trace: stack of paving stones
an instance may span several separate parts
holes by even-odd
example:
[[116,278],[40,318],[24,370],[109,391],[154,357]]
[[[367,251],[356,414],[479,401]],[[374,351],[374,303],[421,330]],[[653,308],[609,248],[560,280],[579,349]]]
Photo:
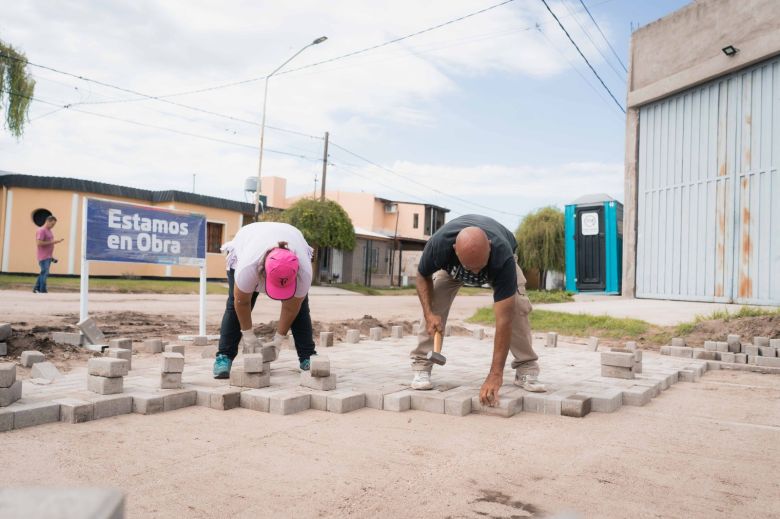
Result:
[[160,389],[178,389],[182,387],[182,375],[185,361],[183,353],[173,352],[166,352],[162,354],[162,365],[160,383]]
[[[22,390],[22,380],[16,380],[16,366],[14,363],[2,362],[0,365],[0,407],[6,407],[17,401],[21,398]],[[0,430],[4,430],[1,424],[0,425]]]
[[108,348],[105,353],[110,357],[126,360],[128,364],[128,370],[132,370],[132,340],[129,338],[114,338],[109,341]]
[[0,323],[0,356],[7,356],[7,344],[5,341],[11,337],[12,331],[12,326],[8,323]]
[[271,344],[262,345],[258,353],[252,353],[243,355],[243,366],[231,368],[230,379],[230,385],[238,387],[259,389],[270,386],[271,380],[271,363],[276,360],[278,354],[278,350],[275,345]]
[[634,351],[627,349],[612,348],[610,352],[601,352],[601,376],[605,377],[625,379],[634,379],[635,375],[642,372],[642,350],[636,350]]
[[336,389],[337,378],[336,374],[331,372],[330,362],[328,357],[317,355],[310,357],[310,371],[301,371],[301,380],[300,385],[307,388],[322,391],[331,391]]
[[732,367],[732,365],[739,365],[756,366],[764,368],[780,368],[780,338],[773,339],[759,336],[753,337],[753,343],[742,342],[739,335],[729,334],[726,341],[705,341],[702,348],[688,347],[683,338],[673,338],[671,345],[662,347],[661,354],[678,357],[699,359],[718,362],[720,367]]
[[88,359],[88,390],[97,394],[106,395],[118,394],[123,392],[123,381],[129,370],[129,364],[127,360],[109,357],[101,357]]

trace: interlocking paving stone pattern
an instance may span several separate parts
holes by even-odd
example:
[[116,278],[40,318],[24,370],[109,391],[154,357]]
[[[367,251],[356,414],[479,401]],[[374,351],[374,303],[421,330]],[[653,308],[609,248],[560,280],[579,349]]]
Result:
[[[644,405],[679,381],[697,381],[707,370],[707,361],[645,353],[643,360],[643,373],[632,379],[601,377],[601,352],[588,351],[584,346],[559,342],[558,348],[544,348],[545,336],[539,336],[534,345],[541,367],[540,382],[547,384],[547,393],[529,393],[513,385],[514,373],[508,360],[497,407],[491,410],[479,404],[478,394],[491,360],[492,344],[469,337],[450,337],[445,340],[444,351],[448,358],[447,366],[433,368],[434,390],[425,392],[409,390],[412,372],[408,355],[417,338],[411,337],[337,345],[327,349],[331,370],[337,377],[336,390],[324,391],[302,387],[300,370],[294,350],[285,349],[271,366],[271,386],[260,390],[229,386],[229,380],[214,380],[211,373],[213,360],[190,354],[186,358],[181,389],[160,389],[160,368],[158,362],[132,370],[124,379],[124,395],[134,398],[132,409],[125,400],[120,401],[122,408],[104,415],[132,412],[150,414],[199,404],[222,411],[239,407],[241,391],[254,391],[242,407],[263,412],[289,414],[310,409],[339,413],[348,412],[365,407],[395,412],[414,410],[459,416],[474,413],[508,417],[521,415],[526,412],[562,415],[562,403],[576,394],[580,398],[590,398],[590,412],[616,412],[623,405]],[[106,399],[87,390],[87,368],[77,368],[49,385],[23,384],[23,399],[2,409],[4,413],[29,412],[30,404],[48,404],[71,399],[100,406]],[[88,411],[77,418],[66,417],[65,422],[89,420]],[[239,354],[233,366],[237,369],[243,369],[243,356]],[[54,416],[41,419],[41,423],[54,420]],[[160,406],[160,399],[156,397],[173,404]],[[572,414],[564,404],[564,414]],[[31,425],[38,420],[31,420],[23,425]],[[96,420],[102,413],[92,413]]]

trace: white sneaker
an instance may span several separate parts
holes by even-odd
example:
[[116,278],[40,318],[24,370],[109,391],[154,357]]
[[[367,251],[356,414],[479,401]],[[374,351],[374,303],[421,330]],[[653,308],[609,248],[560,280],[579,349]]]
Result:
[[538,376],[534,374],[521,374],[518,370],[514,381],[514,385],[518,386],[527,391],[532,392],[546,392],[546,386],[538,382]]
[[430,372],[422,370],[424,371],[415,371],[415,375],[413,380],[411,384],[411,388],[417,390],[429,390],[433,388],[432,383],[430,379]]

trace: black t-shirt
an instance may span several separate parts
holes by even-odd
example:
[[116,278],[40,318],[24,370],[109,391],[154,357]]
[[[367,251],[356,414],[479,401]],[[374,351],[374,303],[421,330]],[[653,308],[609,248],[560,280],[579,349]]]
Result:
[[[435,272],[442,269],[446,271],[455,279],[469,286],[480,286],[488,282],[493,288],[495,303],[515,295],[517,288],[516,266],[514,255],[517,245],[514,235],[505,227],[491,218],[479,215],[465,215],[452,220],[441,227],[426,243],[418,268],[419,273],[428,278]],[[466,227],[478,227],[484,231],[491,243],[491,250],[487,265],[479,274],[474,274],[465,269],[460,262],[453,247],[458,233]]]

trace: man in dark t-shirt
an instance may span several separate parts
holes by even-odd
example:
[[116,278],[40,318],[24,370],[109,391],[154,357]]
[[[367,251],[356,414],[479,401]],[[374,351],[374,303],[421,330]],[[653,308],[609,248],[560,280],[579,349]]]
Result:
[[482,215],[464,215],[445,224],[427,242],[418,266],[417,290],[423,311],[423,320],[418,337],[418,345],[410,354],[415,375],[411,388],[421,390],[431,389],[430,373],[433,365],[425,356],[433,349],[433,336],[436,331],[443,333],[450,308],[459,288],[464,285],[477,286],[488,284],[493,288],[494,308],[496,322],[493,355],[490,371],[480,391],[480,398],[483,403],[493,405],[497,402],[498,391],[503,382],[503,372],[509,350],[515,356],[511,366],[516,370],[515,384],[528,391],[543,392],[546,388],[538,382],[539,367],[532,346],[532,339],[528,315],[532,309],[525,292],[526,279],[517,264],[515,253],[517,244],[513,234],[497,221]]

